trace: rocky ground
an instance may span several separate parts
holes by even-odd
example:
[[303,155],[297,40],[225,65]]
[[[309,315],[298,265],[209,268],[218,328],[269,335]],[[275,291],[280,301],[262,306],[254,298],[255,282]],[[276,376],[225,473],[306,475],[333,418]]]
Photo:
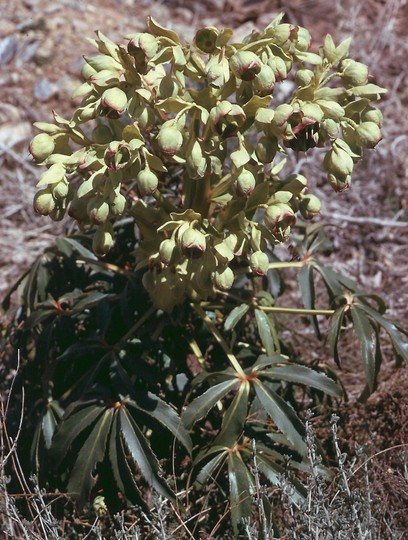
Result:
[[[147,15],[151,15],[160,23],[176,30],[186,40],[191,40],[197,28],[210,25],[233,27],[238,40],[256,27],[264,27],[281,11],[285,11],[289,22],[306,26],[311,32],[316,48],[328,32],[337,40],[353,36],[352,55],[370,66],[374,82],[390,90],[382,105],[385,120],[383,140],[356,172],[351,189],[346,194],[334,194],[325,184],[317,162],[308,164],[309,175],[321,189],[320,195],[324,204],[319,220],[336,225],[328,230],[333,246],[329,261],[332,267],[345,272],[367,289],[385,295],[390,317],[408,325],[407,301],[408,297],[408,136],[407,131],[408,81],[406,28],[408,24],[408,4],[406,0],[327,1],[323,0],[203,0],[199,2],[176,0],[157,2],[146,0],[56,0],[52,3],[45,0],[0,0],[1,13],[0,30],[0,273],[0,295],[4,294],[8,288],[65,226],[34,215],[31,205],[38,173],[28,154],[28,142],[35,133],[32,122],[49,120],[53,109],[68,117],[74,107],[70,94],[80,82],[82,55],[93,54],[93,49],[86,40],[97,28],[113,40],[123,40],[127,33],[144,30]],[[346,445],[355,435],[362,442],[376,432],[372,448],[383,452],[383,458],[389,456],[387,448],[408,443],[406,428],[408,417],[406,390],[408,381],[406,369],[396,369],[391,361],[386,362],[379,389],[365,406],[355,404],[363,383],[356,369],[356,353],[350,344],[343,376],[351,398],[344,408],[344,428],[343,439]],[[392,472],[376,475],[385,493],[398,473],[393,468],[396,462],[379,457],[379,470]],[[398,502],[408,501],[405,487],[398,496]]]

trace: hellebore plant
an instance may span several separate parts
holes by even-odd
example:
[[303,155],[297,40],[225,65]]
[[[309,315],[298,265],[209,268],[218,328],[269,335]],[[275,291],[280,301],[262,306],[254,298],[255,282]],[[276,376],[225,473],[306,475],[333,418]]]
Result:
[[[368,67],[348,57],[350,39],[336,46],[329,34],[317,52],[310,52],[311,37],[306,29],[282,22],[282,15],[261,32],[253,32],[241,43],[232,42],[232,30],[209,27],[198,30],[192,44],[183,44],[176,33],[148,19],[148,32],[129,35],[126,45],[117,45],[97,31],[97,56],[84,58],[83,83],[73,94],[82,101],[69,121],[54,113],[55,123],[35,123],[40,132],[29,147],[36,162],[47,169],[40,177],[34,203],[35,211],[59,221],[67,212],[77,223],[77,234],[62,240],[40,258],[26,281],[20,331],[36,343],[34,356],[41,357],[43,410],[39,414],[32,451],[35,468],[44,470],[44,456],[52,456],[56,464],[52,481],[76,494],[81,505],[98,493],[108,498],[119,492],[132,503],[140,489],[135,475],[140,474],[164,496],[173,497],[171,487],[160,474],[154,451],[164,455],[156,433],[166,427],[189,453],[195,447],[191,470],[195,480],[194,488],[187,482],[187,491],[202,487],[226,467],[234,528],[250,513],[254,481],[250,464],[255,452],[259,471],[268,481],[279,484],[287,453],[301,469],[306,450],[303,425],[297,414],[296,385],[303,385],[313,401],[325,393],[335,398],[343,396],[333,371],[307,365],[282,340],[280,314],[309,315],[319,338],[318,315],[330,317],[328,344],[336,362],[340,362],[337,346],[345,320],[353,322],[368,383],[362,399],[374,390],[381,357],[378,334],[383,327],[392,339],[397,356],[408,358],[407,348],[401,340],[402,327],[385,318],[383,300],[360,291],[352,281],[324,267],[314,256],[324,240],[321,227],[306,228],[309,234],[291,236],[299,218],[310,220],[320,212],[320,201],[302,173],[284,175],[285,155],[323,148],[328,181],[336,192],[349,188],[354,165],[381,140],[382,113],[372,105],[385,90],[368,81]],[[280,291],[279,270],[297,267],[304,309],[275,306]],[[298,242],[299,262],[278,261],[273,248],[291,237]],[[329,296],[329,309],[315,309],[314,276],[319,275]],[[282,103],[273,96],[288,77],[293,83],[293,93]],[[106,489],[107,463],[116,488]],[[296,497],[303,493],[299,482]]]

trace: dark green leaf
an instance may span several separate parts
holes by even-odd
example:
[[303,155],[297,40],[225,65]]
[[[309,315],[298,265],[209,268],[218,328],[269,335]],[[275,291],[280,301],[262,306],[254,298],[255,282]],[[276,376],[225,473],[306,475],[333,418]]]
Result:
[[121,408],[119,412],[120,424],[120,430],[127,449],[143,475],[149,484],[159,493],[165,497],[170,499],[174,499],[174,495],[160,475],[160,468],[157,459],[142,432],[129,413],[125,408]]
[[196,478],[195,483],[198,487],[207,486],[210,479],[216,481],[213,475],[216,470],[226,458],[226,450],[222,448],[222,451],[214,457],[207,463],[203,466]]
[[107,441],[112,423],[113,409],[106,410],[99,419],[81,448],[72,470],[70,474],[67,489],[70,494],[75,494],[79,505],[81,509],[87,500],[90,491],[96,479],[93,474],[97,464],[103,461],[105,454]]
[[127,400],[125,405],[129,408],[134,408],[150,416],[158,421],[168,429],[183,445],[191,455],[192,449],[192,444],[190,436],[186,430],[177,412],[168,404],[157,396],[149,392],[145,394],[137,394],[134,400]]
[[260,309],[255,309],[255,314],[259,335],[262,343],[265,349],[268,356],[271,356],[275,354],[280,352],[279,339],[277,334],[276,329],[269,316]]
[[[264,453],[260,454],[258,452],[256,457],[259,470],[267,479],[270,483],[278,486],[282,486],[282,481],[284,478],[284,468],[278,464],[268,455]],[[290,494],[291,499],[298,503],[303,502],[306,497],[307,493],[306,489],[297,478],[291,478],[290,482],[293,489]]]
[[189,429],[199,420],[205,416],[214,405],[230,391],[231,391],[238,382],[237,378],[233,377],[208,389],[205,393],[196,398],[193,402],[189,404],[183,413],[181,419],[185,427]]
[[250,386],[251,385],[247,382],[241,384],[232,402],[225,413],[223,418],[221,430],[213,444],[230,447],[236,443],[242,432],[247,419],[248,405],[248,401]]
[[264,355],[260,355],[255,362],[252,367],[245,370],[247,372],[258,371],[262,369],[267,366],[270,366],[271,364],[282,363],[286,363],[288,359],[281,355],[276,355],[270,356]]
[[95,423],[105,410],[105,407],[100,407],[95,400],[90,402],[76,402],[66,410],[60,425],[53,438],[51,448],[51,454],[53,458],[53,462],[57,465],[63,460],[74,440],[85,430]]
[[379,313],[372,308],[364,304],[359,305],[370,317],[372,319],[382,327],[383,327],[390,337],[394,348],[397,354],[400,355],[408,364],[408,341],[403,341],[402,337],[400,333],[406,333],[406,330],[402,329],[399,324],[384,317]]
[[233,309],[229,314],[226,319],[224,323],[224,330],[229,331],[233,329],[236,325],[245,315],[249,311],[250,307],[248,304],[241,304]]
[[[340,296],[343,292],[343,288],[341,283],[339,280],[340,275],[336,273],[315,261],[312,262],[313,267],[322,277],[327,290],[331,299],[335,298],[336,296]],[[351,284],[352,283],[350,279]]]
[[42,429],[44,440],[45,446],[48,450],[51,446],[53,436],[64,412],[62,408],[57,401],[53,401],[48,404],[45,414],[42,419]]
[[360,343],[363,364],[370,393],[374,390],[377,373],[375,351],[376,347],[375,332],[365,312],[360,309],[357,304],[353,304],[350,308],[355,333]]
[[328,343],[333,356],[334,360],[339,367],[340,361],[338,351],[338,344],[342,327],[346,306],[342,306],[337,309],[333,316],[331,318],[331,322],[327,338]]
[[79,254],[88,259],[94,260],[98,260],[97,256],[91,251],[87,249],[79,242],[73,238],[66,237],[56,238],[56,243],[59,249],[64,253],[69,256],[71,255],[73,250],[77,251]]
[[228,472],[230,492],[231,517],[234,530],[237,534],[239,525],[243,519],[249,518],[251,513],[253,481],[252,477],[248,469],[244,463],[239,452],[231,451],[228,455]]
[[366,300],[366,299],[370,299],[374,301],[377,305],[376,309],[381,315],[385,313],[386,309],[386,305],[383,298],[378,295],[370,293],[365,293],[359,292],[354,295],[354,298],[359,300],[362,303],[369,305],[369,307],[373,307]]
[[254,387],[259,400],[262,405],[268,414],[300,454],[304,454],[306,450],[306,446],[302,438],[305,434],[305,430],[304,426],[294,411],[279,395],[256,379],[254,382]]
[[118,414],[116,413],[113,420],[109,443],[109,458],[112,468],[112,472],[114,480],[120,493],[125,496],[128,501],[134,504],[136,500],[139,502],[142,498],[139,488],[134,478],[134,473],[129,464],[122,438],[120,435],[119,428]]
[[[315,292],[313,274],[313,267],[309,264],[307,264],[302,267],[298,273],[298,280],[302,297],[302,299],[305,309],[315,309]],[[310,317],[316,334],[319,340],[321,336],[317,318],[315,315]]]
[[86,294],[81,297],[78,301],[73,304],[72,313],[76,313],[84,311],[85,309],[89,309],[97,304],[104,299],[113,296],[109,294],[97,291],[93,291]]
[[276,366],[266,370],[260,371],[258,374],[259,377],[263,376],[272,380],[282,380],[315,388],[324,392],[334,397],[342,397],[342,391],[338,385],[331,379],[324,374],[316,371],[309,367],[296,364],[288,364],[284,366]]

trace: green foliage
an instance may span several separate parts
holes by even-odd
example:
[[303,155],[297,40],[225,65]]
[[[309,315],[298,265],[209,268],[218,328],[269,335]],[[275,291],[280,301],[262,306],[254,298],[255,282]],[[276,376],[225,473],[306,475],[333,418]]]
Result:
[[[384,317],[385,306],[380,298],[360,291],[354,282],[325,267],[315,256],[325,243],[322,227],[298,226],[296,213],[309,220],[319,212],[321,201],[307,190],[307,180],[301,173],[281,177],[285,152],[308,152],[315,147],[328,148],[323,162],[331,185],[339,192],[349,186],[354,163],[380,140],[381,115],[371,104],[384,90],[367,81],[367,67],[348,58],[349,40],[336,47],[329,35],[318,53],[311,53],[308,30],[283,23],[280,16],[262,32],[254,32],[241,43],[229,43],[233,32],[210,27],[199,30],[192,44],[182,45],[177,34],[148,19],[149,32],[130,35],[127,47],[115,44],[98,32],[94,43],[100,55],[85,59],[84,82],[74,94],[83,100],[69,121],[55,114],[55,124],[36,123],[42,132],[33,139],[30,149],[36,161],[47,168],[39,180],[34,210],[59,220],[67,210],[77,223],[73,233],[45,251],[19,283],[21,310],[9,333],[26,360],[23,377],[31,393],[26,431],[32,434],[31,463],[43,483],[68,490],[81,506],[101,493],[113,507],[121,500],[131,504],[145,499],[147,484],[172,501],[184,485],[187,495],[216,479],[229,494],[232,521],[235,531],[250,514],[255,483],[252,465],[255,457],[259,474],[271,484],[281,484],[287,455],[299,470],[307,468],[307,449],[299,399],[299,385],[313,406],[344,395],[333,369],[305,363],[302,353],[284,341],[285,315],[310,317],[318,339],[322,338],[319,317],[331,318],[326,340],[336,362],[340,365],[339,344],[347,323],[352,323],[360,348],[367,384],[361,400],[374,390],[381,361],[380,328],[389,334],[397,356],[408,360],[408,349],[401,336],[408,331]],[[297,268],[303,308],[278,306],[284,283],[283,269]],[[293,233],[300,257],[298,262],[279,261],[273,249]],[[294,77],[296,89],[287,102],[274,104],[273,92],[288,76]],[[323,284],[328,296],[327,310],[317,305],[318,282]],[[294,479],[296,499],[306,494],[301,482]],[[175,462],[173,478],[169,456]]]

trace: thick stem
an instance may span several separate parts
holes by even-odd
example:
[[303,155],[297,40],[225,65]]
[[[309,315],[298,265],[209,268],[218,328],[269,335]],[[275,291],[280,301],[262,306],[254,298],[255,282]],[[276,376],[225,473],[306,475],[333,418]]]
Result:
[[257,309],[261,309],[263,311],[267,312],[284,313],[302,315],[323,315],[330,316],[334,314],[335,310],[312,309],[294,308],[289,308],[273,306],[262,306],[256,305]]

